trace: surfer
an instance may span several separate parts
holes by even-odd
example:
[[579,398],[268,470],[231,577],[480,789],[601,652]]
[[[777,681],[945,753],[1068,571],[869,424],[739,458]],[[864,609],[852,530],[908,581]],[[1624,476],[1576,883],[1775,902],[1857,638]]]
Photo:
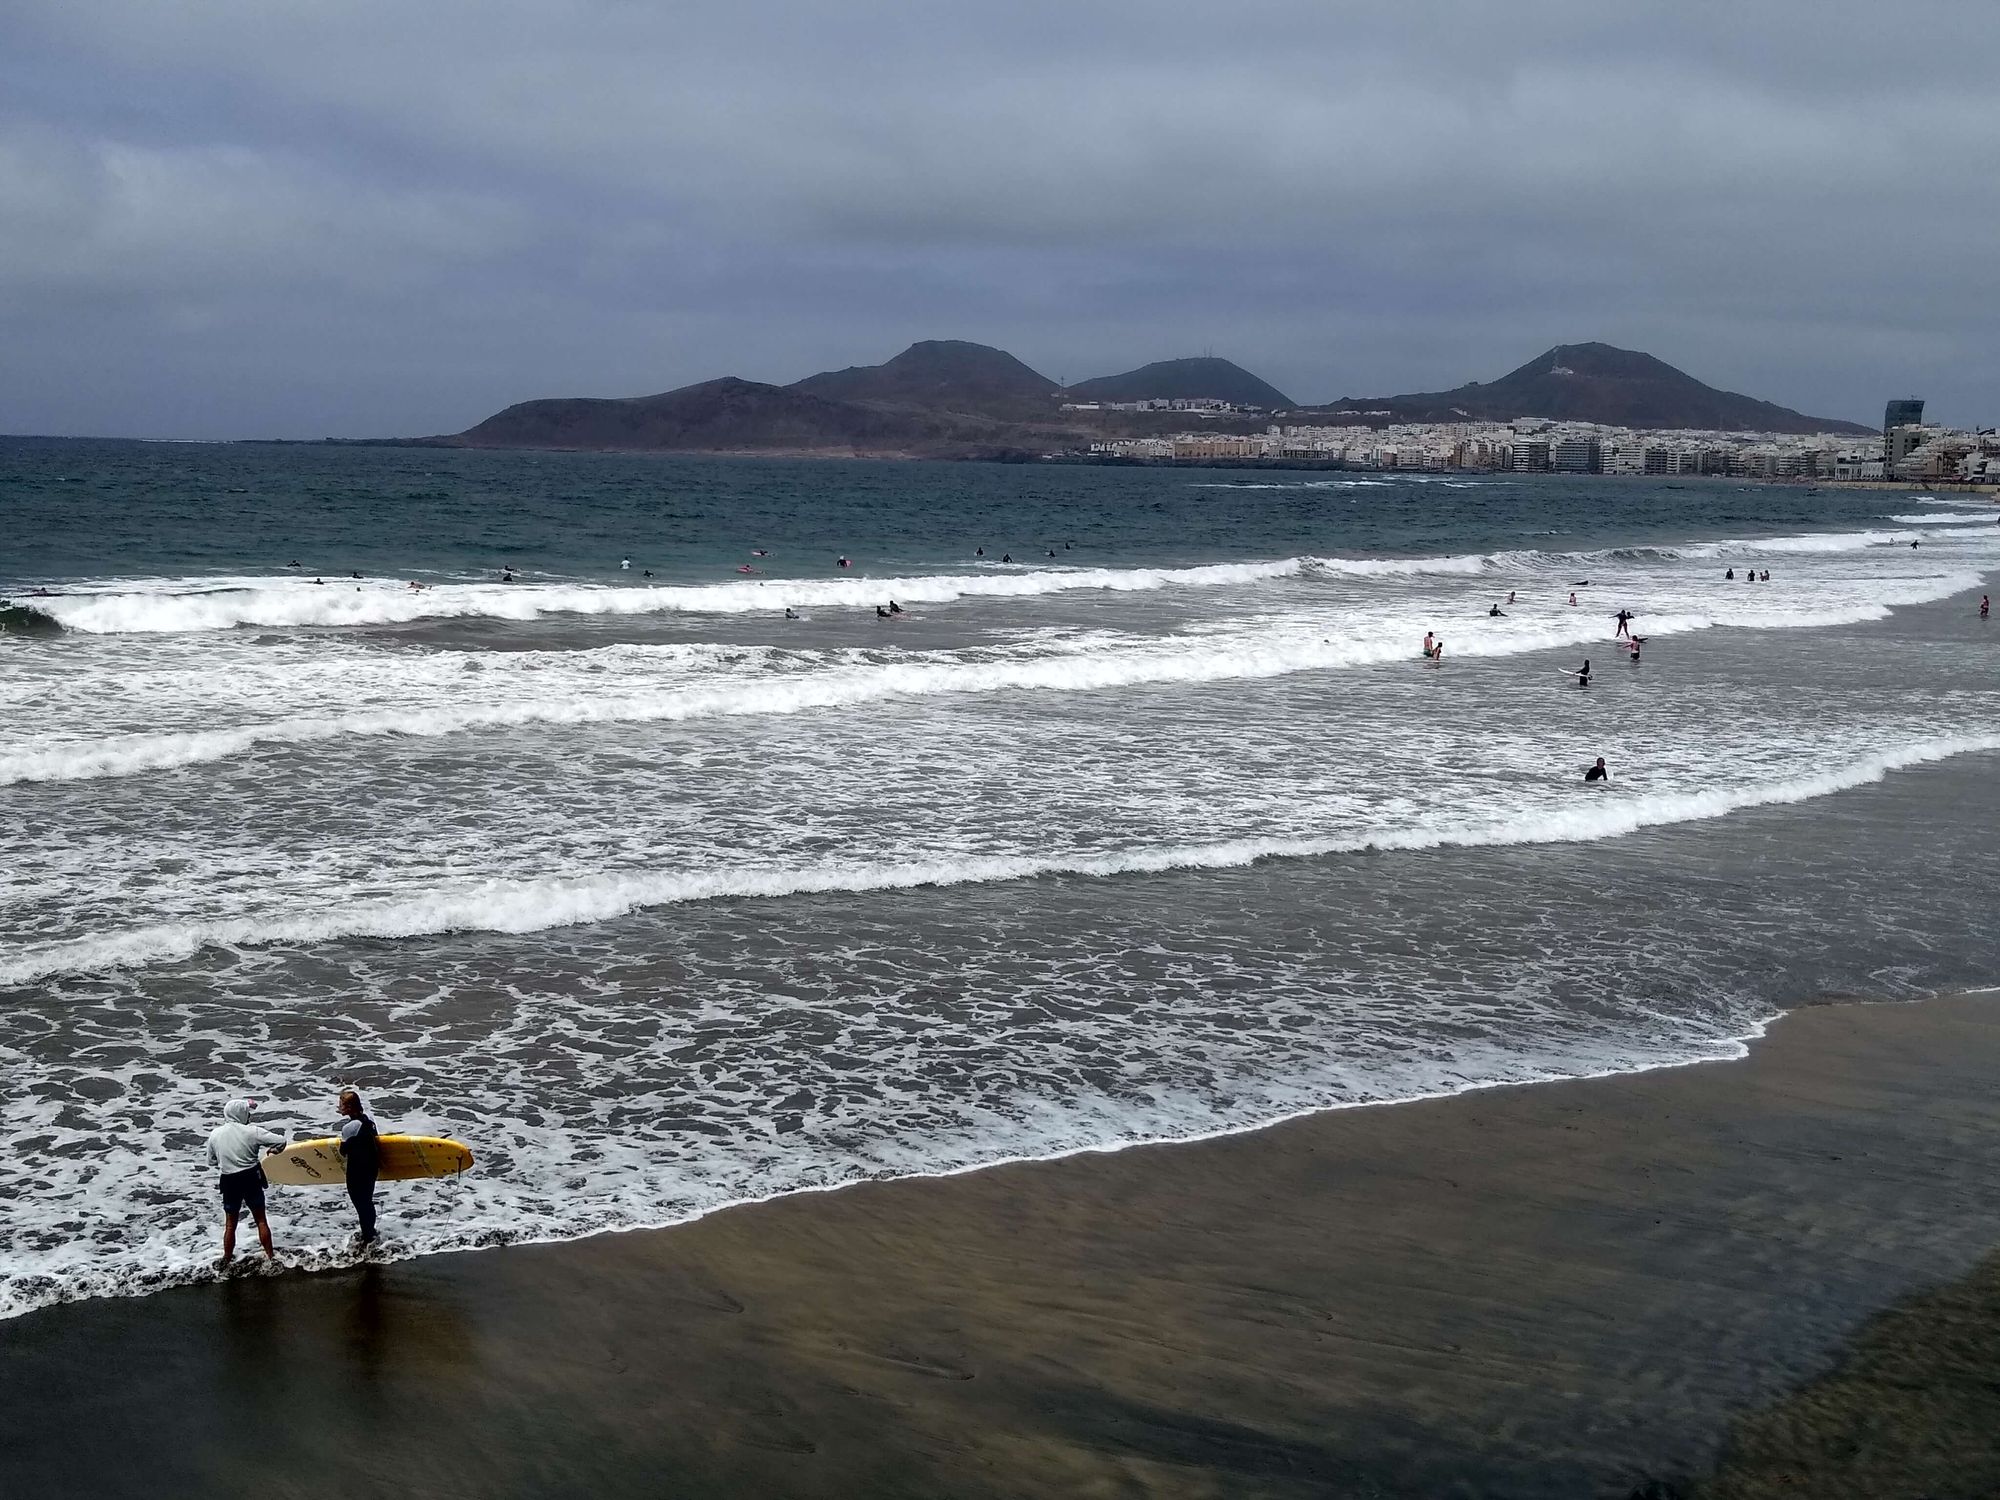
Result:
[[1609,781],[1608,770],[1606,766],[1604,757],[1598,756],[1594,765],[1586,770],[1584,777],[1585,782]]
[[654,577],[653,571],[649,569],[642,570],[642,578],[646,579],[650,579]]
[[784,619],[798,621],[801,617],[795,609],[791,607],[786,607],[784,611]]
[[621,570],[629,570],[632,566],[632,560],[628,557],[622,557],[619,565]]
[[1504,617],[1504,613],[1498,604],[1495,604],[1489,608],[1489,617]]
[[1736,576],[1733,567],[1726,569],[1725,576],[1725,581],[1734,581]]
[[1591,662],[1586,658],[1579,669],[1575,669],[1571,675],[1576,676],[1578,687],[1588,687],[1591,671]]
[[293,569],[297,569],[301,568],[301,563],[297,560],[293,560],[284,565],[288,568]]
[[852,565],[851,560],[845,556],[840,556],[837,560],[837,565],[841,568],[850,568]]
[[891,615],[901,615],[905,612],[902,606],[892,599],[888,602],[888,610]]
[[984,550],[983,545],[975,547],[975,556],[984,557]]
[[285,1137],[249,1123],[255,1101],[246,1098],[230,1101],[224,1108],[224,1121],[206,1139],[206,1157],[209,1165],[218,1172],[225,1217],[221,1262],[225,1264],[233,1259],[238,1218],[244,1207],[251,1211],[266,1259],[274,1259],[274,1249],[266,1214],[265,1179],[259,1159],[259,1147],[282,1148],[290,1143]]
[[1003,556],[1002,562],[1010,565],[1013,561],[1010,553],[1005,553]]
[[878,605],[875,610],[876,618],[885,620],[891,618],[889,611],[883,606]]
[[1630,637],[1629,625],[1634,616],[1630,611],[1622,609],[1615,614],[1616,628],[1614,635],[1614,639],[1621,636]]
[[373,1197],[379,1168],[380,1153],[376,1123],[366,1114],[359,1094],[350,1088],[339,1095],[338,1110],[347,1122],[341,1127],[338,1148],[344,1162],[348,1194],[356,1210],[360,1226],[357,1243],[365,1247],[376,1239],[376,1210]]
[[510,583],[514,581],[515,576],[511,566],[503,568],[502,576],[500,581],[504,583]]
[[1978,610],[1978,617],[1983,620],[1989,618],[1990,608],[1990,596],[1983,595]]
[[768,549],[752,549],[751,556],[761,558],[768,556]]
[[1510,590],[1505,603],[1510,606],[1514,605],[1516,601],[1516,591]]

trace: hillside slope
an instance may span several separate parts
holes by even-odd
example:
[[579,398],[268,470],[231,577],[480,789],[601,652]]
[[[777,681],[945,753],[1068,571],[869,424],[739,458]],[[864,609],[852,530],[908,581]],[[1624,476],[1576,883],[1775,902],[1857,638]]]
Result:
[[1490,384],[1474,382],[1446,391],[1373,398],[1347,398],[1325,409],[1334,412],[1387,411],[1403,422],[1505,421],[1524,416],[1659,429],[1757,430],[1784,433],[1869,432],[1873,429],[1847,421],[1809,416],[1775,404],[1709,386],[1653,356],[1600,343],[1558,345]]
[[1237,405],[1279,410],[1295,405],[1285,394],[1231,361],[1216,357],[1196,357],[1156,362],[1122,374],[1094,378],[1069,386],[1068,394],[1072,400],[1120,402],[1167,399],[1217,398]]

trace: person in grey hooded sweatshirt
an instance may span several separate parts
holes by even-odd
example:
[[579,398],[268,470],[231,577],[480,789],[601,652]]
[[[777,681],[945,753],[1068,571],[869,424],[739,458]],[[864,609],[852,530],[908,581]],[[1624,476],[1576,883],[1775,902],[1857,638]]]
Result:
[[284,1136],[250,1123],[256,1101],[245,1098],[230,1101],[224,1108],[224,1123],[211,1132],[205,1145],[208,1164],[220,1173],[219,1183],[226,1217],[221,1261],[226,1264],[233,1258],[238,1217],[247,1206],[254,1218],[260,1242],[267,1260],[275,1255],[266,1215],[265,1180],[260,1163],[261,1147],[282,1147],[290,1143]]

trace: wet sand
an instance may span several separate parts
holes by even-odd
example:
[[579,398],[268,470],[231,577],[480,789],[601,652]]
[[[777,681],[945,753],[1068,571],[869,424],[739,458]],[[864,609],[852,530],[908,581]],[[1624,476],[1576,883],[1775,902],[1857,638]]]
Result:
[[1872,1418],[1882,1380],[1927,1370],[1941,1391],[2000,1378],[2000,1348],[1974,1315],[2000,1303],[1971,1270],[2000,1243],[2000,996],[1915,1004],[1818,1006],[1785,1018],[1745,1061],[1323,1114],[1242,1136],[810,1195],[734,1210],[683,1228],[216,1285],[47,1310],[0,1326],[0,1492],[10,1494],[342,1496],[1026,1496],[1624,1495],[1648,1481],[1687,1487],[1731,1444],[1737,1494],[1783,1493],[1815,1442],[1821,1496],[1865,1443],[1895,1437],[1958,1473],[1995,1459],[1987,1402],[1911,1398]]

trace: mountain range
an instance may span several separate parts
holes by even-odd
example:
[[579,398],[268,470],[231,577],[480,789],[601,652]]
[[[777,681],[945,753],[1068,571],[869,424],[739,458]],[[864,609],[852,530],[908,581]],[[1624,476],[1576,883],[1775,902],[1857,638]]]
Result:
[[1559,345],[1492,383],[1473,382],[1450,390],[1299,406],[1242,367],[1212,356],[1164,361],[1063,387],[1002,350],[964,341],[922,341],[883,364],[827,371],[784,386],[726,377],[647,396],[620,398],[548,398],[519,402],[459,434],[427,441],[469,447],[920,457],[1026,457],[1083,450],[1092,440],[1162,433],[1189,424],[1185,414],[1076,410],[1079,404],[1213,397],[1261,412],[1203,425],[1221,431],[1246,431],[1276,416],[1289,423],[1370,424],[1544,417],[1647,428],[1691,428],[1799,433],[1871,431],[1855,423],[1819,418],[1707,385],[1651,356],[1598,343]]

